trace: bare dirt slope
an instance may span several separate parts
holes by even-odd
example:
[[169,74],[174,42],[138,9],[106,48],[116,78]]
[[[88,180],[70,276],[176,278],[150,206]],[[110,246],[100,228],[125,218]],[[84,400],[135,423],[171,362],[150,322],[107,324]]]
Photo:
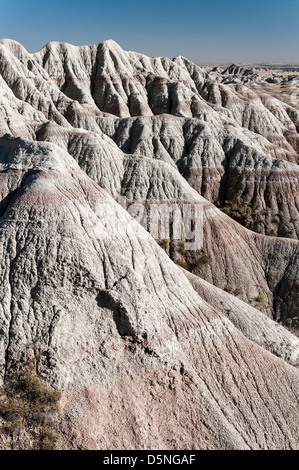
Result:
[[[21,365],[33,360],[38,345],[37,371],[50,385],[62,391],[60,412],[55,422],[59,449],[142,449],[298,449],[298,339],[273,320],[280,320],[297,327],[299,286],[298,203],[298,111],[269,96],[264,100],[244,86],[233,88],[221,83],[187,59],[149,58],[138,53],[124,52],[113,40],[81,48],[53,42],[33,56],[15,41],[3,40],[0,44],[0,189],[1,193],[0,246],[1,253],[0,314],[1,379],[5,385]],[[116,201],[123,197],[132,202],[178,204],[185,201],[201,206],[203,213],[203,247],[189,253],[181,243],[169,241],[161,247]],[[248,230],[216,207],[226,201],[250,206],[250,227],[261,233]],[[17,436],[2,429],[0,446],[13,446]],[[176,263],[189,269],[186,273]]]

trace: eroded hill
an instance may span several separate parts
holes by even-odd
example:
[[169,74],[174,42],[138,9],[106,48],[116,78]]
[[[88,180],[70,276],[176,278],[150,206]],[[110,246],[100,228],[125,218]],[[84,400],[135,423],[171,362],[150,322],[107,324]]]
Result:
[[[1,266],[0,342],[2,354],[1,377],[6,384],[22,364],[32,360],[37,343],[40,354],[36,371],[54,388],[61,390],[60,412],[55,422],[59,448],[107,448],[298,449],[299,339],[277,323],[298,327],[299,305],[298,144],[299,111],[270,96],[261,97],[244,86],[227,86],[184,58],[152,58],[122,50],[113,40],[82,48],[53,42],[36,54],[30,54],[18,43],[4,39],[0,44],[0,100],[1,227],[0,234]],[[134,219],[130,204],[137,202],[147,208],[154,204],[181,208],[185,202],[201,207],[203,243],[199,249],[186,250],[185,240],[169,240],[158,234],[157,241]],[[2,433],[2,446],[10,447],[19,437],[13,433]],[[126,212],[117,201],[125,199],[128,203]]]

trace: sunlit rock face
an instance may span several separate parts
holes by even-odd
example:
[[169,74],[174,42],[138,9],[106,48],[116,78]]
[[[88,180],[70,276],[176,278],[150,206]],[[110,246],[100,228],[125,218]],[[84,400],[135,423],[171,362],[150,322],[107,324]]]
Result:
[[[185,58],[150,58],[137,53],[123,51],[113,40],[82,48],[53,42],[34,55],[12,40],[1,40],[0,45],[0,190],[1,196],[0,257],[0,370],[3,383],[21,366],[33,358],[36,343],[41,353],[37,370],[46,381],[63,392],[56,424],[60,449],[298,449],[299,339],[276,321],[298,326],[299,301],[298,184],[297,135],[299,118],[296,110],[270,96],[261,97],[242,85],[234,86],[225,84]],[[149,226],[143,227],[118,202],[123,199],[145,205],[162,204],[169,208],[186,202],[200,207],[202,226],[202,245],[195,250],[186,251],[184,241],[154,240]],[[10,445],[1,432],[1,446]],[[239,210],[239,220],[245,227],[232,218]],[[226,214],[216,206],[225,206]]]

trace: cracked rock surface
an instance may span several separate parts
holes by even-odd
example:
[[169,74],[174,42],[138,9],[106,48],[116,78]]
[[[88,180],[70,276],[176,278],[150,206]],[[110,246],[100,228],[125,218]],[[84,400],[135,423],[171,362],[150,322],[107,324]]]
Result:
[[[30,54],[15,41],[1,40],[0,49],[0,375],[3,384],[22,362],[32,358],[35,343],[40,346],[39,372],[48,383],[62,391],[61,408],[56,423],[60,449],[298,449],[299,339],[274,320],[298,326],[299,297],[298,188],[298,115],[295,110],[269,96],[264,101],[243,85],[234,88],[221,82],[185,58],[152,58],[122,50],[113,40],[82,48],[53,42],[36,54]],[[173,204],[187,202],[200,205],[203,215],[203,249],[188,253],[174,243],[165,252],[150,234],[117,202],[122,196],[133,202]],[[226,199],[252,205],[252,230],[245,228],[215,206]],[[287,226],[288,238],[277,236],[285,234],[281,227]]]

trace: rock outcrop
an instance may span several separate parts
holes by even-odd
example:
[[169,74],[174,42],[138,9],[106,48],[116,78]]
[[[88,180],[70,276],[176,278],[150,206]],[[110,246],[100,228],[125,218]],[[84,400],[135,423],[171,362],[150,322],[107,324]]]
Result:
[[[37,372],[54,389],[62,390],[59,416],[55,420],[59,449],[298,449],[299,340],[276,321],[298,327],[299,295],[298,189],[298,111],[269,96],[262,98],[242,85],[227,86],[185,58],[151,58],[123,50],[113,40],[82,48],[53,42],[36,54],[30,54],[15,41],[1,40],[0,45],[0,211],[0,279],[0,377],[4,385],[22,364],[32,361],[38,344]],[[134,202],[148,209],[153,203],[180,210],[185,203],[198,207],[202,216],[202,245],[193,251],[186,250],[186,237],[179,240],[153,238],[150,225],[140,226],[133,212]],[[254,233],[228,216],[235,203],[250,209],[247,221]],[[14,435],[1,434],[1,446],[13,446]],[[226,205],[226,214],[214,205]],[[117,203],[125,199],[127,211]]]
[[[298,163],[298,144],[299,112],[272,96],[253,92],[242,85],[225,85],[199,67],[182,57],[177,57],[172,61],[165,58],[149,58],[140,54],[124,51],[113,41],[105,41],[94,46],[77,47],[61,43],[51,43],[35,55],[28,54],[23,47],[13,41],[3,40],[0,45],[1,68],[0,73],[5,93],[14,94],[4,105],[10,119],[4,119],[3,131],[32,138],[35,132],[39,138],[47,139],[52,130],[41,129],[43,123],[54,122],[64,128],[78,128],[97,133],[102,132],[111,138],[123,152],[150,156],[175,164],[189,183],[203,196],[221,207],[225,202],[249,204],[251,209],[251,229],[268,235],[297,238],[299,229],[296,202],[285,204],[285,199],[294,198],[298,194],[297,166],[286,166],[277,174],[271,167],[277,167],[277,163],[271,163],[271,158]],[[264,173],[260,167],[260,162],[268,159]],[[109,179],[109,164],[106,173],[103,168],[103,179]],[[14,116],[15,110],[22,106],[21,116]],[[92,169],[90,175],[99,179],[98,171]],[[85,145],[89,150],[94,141]],[[81,159],[81,163],[86,169],[87,165]]]

